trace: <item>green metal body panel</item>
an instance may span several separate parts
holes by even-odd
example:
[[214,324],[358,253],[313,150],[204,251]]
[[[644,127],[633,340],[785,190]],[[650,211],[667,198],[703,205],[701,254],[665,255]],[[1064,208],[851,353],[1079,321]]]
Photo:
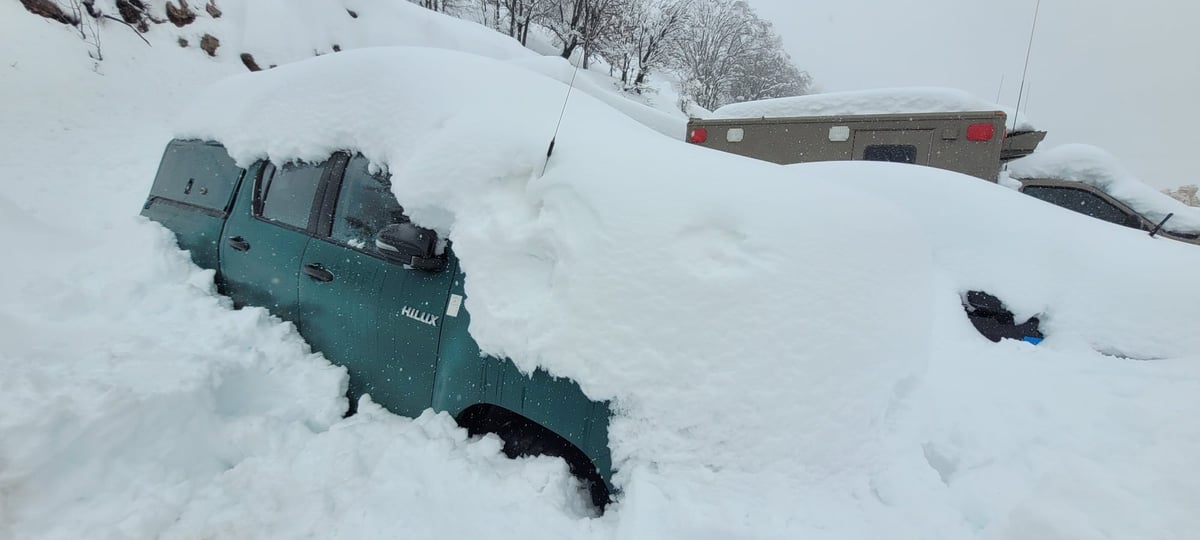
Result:
[[[462,308],[456,316],[445,316],[436,385],[433,390],[433,408],[456,416],[470,406],[483,403],[499,406],[517,413],[551,430],[576,446],[591,458],[601,476],[611,485],[612,463],[608,443],[608,428],[611,412],[608,402],[595,402],[584,394],[577,383],[569,379],[554,377],[539,369],[530,375],[523,374],[511,360],[482,355],[478,345],[468,332],[470,313]],[[464,285],[465,275],[459,273],[450,292],[465,300]]]
[[448,272],[432,273],[415,270],[324,239],[313,239],[304,257],[304,264],[318,264],[335,275],[332,281],[322,282],[301,275],[299,286],[300,322],[303,334],[313,347],[348,368],[351,378],[350,398],[355,400],[363,393],[369,393],[374,401],[397,414],[416,416],[431,405],[442,318],[452,274]]
[[[250,305],[265,307],[284,320],[297,322],[299,270],[304,252],[311,238],[307,232],[283,226],[254,216],[251,209],[254,198],[255,180],[259,175],[269,171],[264,164],[255,164],[246,174],[222,234],[224,240],[219,243],[220,255],[219,273],[223,293],[231,297],[237,306]],[[236,238],[249,244],[249,250],[241,251],[234,248],[229,241]]]
[[[351,399],[368,392],[373,400],[394,413],[414,417],[429,408],[458,416],[473,405],[493,405],[515,412],[561,436],[586,454],[611,489],[612,462],[608,446],[609,404],[590,400],[573,380],[553,377],[541,370],[529,375],[520,372],[512,361],[483,355],[468,331],[471,317],[463,305],[465,278],[451,249],[447,249],[448,265],[443,272],[419,271],[331,239],[316,219],[304,231],[254,216],[256,182],[275,167],[259,162],[245,171],[229,168],[210,151],[215,147],[228,159],[220,145],[190,141],[172,141],[143,214],[176,232],[181,247],[190,250],[198,266],[217,269],[220,289],[238,305],[264,306],[283,319],[293,321],[308,342],[332,361],[349,369]],[[193,172],[187,167],[200,167],[219,172],[206,177],[207,192],[232,197],[220,211],[165,197]],[[337,193],[326,194],[322,187],[314,198],[313,216],[329,212]],[[325,282],[305,274],[305,266],[316,266],[333,276]],[[177,159],[191,149],[199,153],[195,160]],[[345,168],[335,164],[325,176],[337,176]],[[236,249],[232,237],[249,246],[246,250]],[[324,178],[322,183],[336,189],[337,183]]]

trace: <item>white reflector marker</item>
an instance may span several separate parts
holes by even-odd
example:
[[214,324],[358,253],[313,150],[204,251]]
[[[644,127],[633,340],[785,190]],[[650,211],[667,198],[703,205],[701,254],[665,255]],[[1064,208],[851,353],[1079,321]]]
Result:
[[728,128],[726,135],[726,140],[731,143],[735,143],[743,141],[744,137],[744,128]]
[[850,128],[847,126],[834,126],[829,129],[829,140],[835,142],[841,142],[848,141],[850,137]]
[[446,316],[451,317],[457,317],[463,301],[463,296],[456,294],[451,294],[446,310]]

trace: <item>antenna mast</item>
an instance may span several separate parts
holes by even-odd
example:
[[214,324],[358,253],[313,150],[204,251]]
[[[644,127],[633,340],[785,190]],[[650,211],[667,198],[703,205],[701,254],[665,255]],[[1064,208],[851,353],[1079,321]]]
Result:
[[1035,13],[1033,18],[1027,50],[1020,86],[1016,108],[1014,112],[1013,125],[1015,130],[1018,119],[1025,86],[1025,82],[1035,33],[1041,0],[1037,0],[1035,7]]
[[570,80],[568,89],[563,102],[553,135],[548,147],[545,161],[543,166],[542,175],[544,175],[546,169],[550,158],[554,149],[558,131],[561,126],[573,87],[574,82],[579,70],[580,65],[576,63],[572,76]]

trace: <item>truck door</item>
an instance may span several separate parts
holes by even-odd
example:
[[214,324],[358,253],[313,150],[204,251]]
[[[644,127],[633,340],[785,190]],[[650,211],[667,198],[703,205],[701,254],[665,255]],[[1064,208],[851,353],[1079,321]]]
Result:
[[284,320],[296,321],[297,288],[302,256],[310,239],[318,203],[317,199],[326,165],[298,163],[278,167],[265,163],[251,168],[234,208],[226,222],[220,247],[220,261],[223,292],[231,297],[237,305],[253,305],[265,307]]
[[925,164],[929,162],[933,130],[855,130],[854,135],[854,160],[883,161],[921,164]]
[[455,268],[453,264],[443,272],[433,273],[412,269],[384,258],[375,248],[375,236],[384,226],[408,221],[385,176],[370,173],[368,159],[339,155],[335,161],[318,236],[311,241],[301,263],[304,270],[299,286],[299,316],[303,333],[313,347],[349,370],[351,400],[367,392],[373,400],[394,413],[415,416],[431,405],[442,321]]

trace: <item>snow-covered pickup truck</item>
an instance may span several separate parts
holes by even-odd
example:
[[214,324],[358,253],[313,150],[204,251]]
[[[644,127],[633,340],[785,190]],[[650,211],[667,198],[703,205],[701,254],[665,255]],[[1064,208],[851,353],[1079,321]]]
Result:
[[244,169],[235,164],[222,145],[214,142],[174,140],[169,143],[141,214],[170,228],[198,265],[215,270],[219,290],[239,305],[260,306],[293,323],[315,349],[349,370],[350,415],[363,394],[398,415],[417,416],[427,408],[448,412],[470,432],[500,434],[509,456],[544,454],[563,457],[601,509],[609,498],[612,469],[608,441],[609,405],[586,397],[575,382],[538,371],[527,377],[511,361],[481,355],[479,347],[468,333],[469,315],[464,307],[464,280],[452,248],[431,231],[412,224],[392,194],[388,177],[370,172],[366,158],[339,151],[321,163],[276,164],[261,160]]

